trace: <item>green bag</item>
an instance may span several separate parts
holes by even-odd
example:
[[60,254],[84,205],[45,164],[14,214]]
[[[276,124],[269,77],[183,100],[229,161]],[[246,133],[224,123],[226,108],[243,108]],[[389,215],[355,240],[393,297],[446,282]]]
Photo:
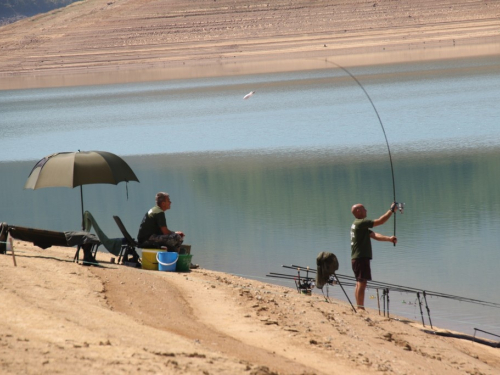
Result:
[[322,252],[318,254],[316,261],[317,266],[316,281],[316,288],[322,289],[324,285],[328,282],[329,277],[337,271],[339,267],[339,263],[337,257],[332,253],[326,252]]

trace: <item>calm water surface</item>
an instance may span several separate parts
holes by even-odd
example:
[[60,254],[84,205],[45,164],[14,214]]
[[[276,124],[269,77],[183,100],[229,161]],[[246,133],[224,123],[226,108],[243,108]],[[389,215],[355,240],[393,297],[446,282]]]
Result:
[[[385,212],[393,199],[391,171],[382,129],[366,96],[351,78],[337,69],[320,71],[170,82],[27,90],[0,91],[0,162],[2,201],[0,220],[6,223],[55,230],[79,229],[79,189],[52,188],[33,191],[22,189],[35,160],[57,151],[106,150],[122,156],[131,165],[141,182],[128,184],[128,200],[125,184],[84,186],[85,208],[92,212],[103,230],[111,237],[121,236],[111,216],[118,214],[134,237],[144,212],[153,205],[154,194],[162,189],[171,193],[173,204],[166,217],[170,228],[187,232],[187,242],[193,245],[193,261],[205,267],[277,283],[281,280],[264,277],[270,272],[287,272],[280,266],[295,264],[314,267],[317,254],[322,251],[335,252],[340,262],[339,274],[351,275],[349,255],[350,206],[360,201],[366,205],[369,217],[376,218]],[[375,280],[500,303],[496,289],[500,255],[498,241],[500,194],[500,129],[499,125],[500,61],[486,58],[429,63],[356,68],[351,70],[369,93],[383,121],[392,152],[397,200],[406,202],[405,214],[397,216],[398,247],[383,243],[374,243],[373,275]],[[473,334],[473,327],[500,334],[500,309],[430,297],[432,324]],[[421,320],[414,294],[392,293],[391,313]],[[367,305],[377,307],[376,291],[368,291]],[[393,234],[393,221],[376,230],[385,234]],[[346,301],[341,289],[330,287],[330,294]],[[256,93],[250,100],[242,100],[243,96],[254,89]]]

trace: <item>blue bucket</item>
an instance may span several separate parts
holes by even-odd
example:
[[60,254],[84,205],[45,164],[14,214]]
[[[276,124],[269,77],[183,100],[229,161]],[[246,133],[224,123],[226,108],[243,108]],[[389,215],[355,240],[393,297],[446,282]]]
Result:
[[178,253],[176,252],[158,252],[156,256],[156,257],[158,264],[158,269],[159,271],[163,271],[174,272],[176,269],[176,265],[178,258]]

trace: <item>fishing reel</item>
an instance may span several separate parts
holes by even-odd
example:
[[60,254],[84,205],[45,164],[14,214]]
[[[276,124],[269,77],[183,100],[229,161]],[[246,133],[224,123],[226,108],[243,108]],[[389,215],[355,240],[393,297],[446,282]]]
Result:
[[332,274],[333,275],[330,275],[328,279],[327,284],[333,286],[338,284],[338,281],[336,277]]
[[311,295],[312,289],[314,288],[314,284],[315,284],[313,280],[309,278],[305,278],[303,279],[296,279],[295,281],[297,289],[299,293],[307,295]]
[[405,203],[402,203],[394,202],[395,206],[393,210],[394,213],[397,210],[395,209],[399,210],[400,213],[403,214],[405,205]]

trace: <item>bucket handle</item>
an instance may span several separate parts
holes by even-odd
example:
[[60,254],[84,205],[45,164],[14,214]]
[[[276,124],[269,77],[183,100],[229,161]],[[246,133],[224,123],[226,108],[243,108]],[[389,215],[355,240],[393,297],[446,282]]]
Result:
[[157,262],[163,266],[169,266],[174,265],[177,261],[179,257],[179,254],[177,254],[177,257],[174,262],[170,263],[164,263],[160,261],[158,256],[159,254],[159,252],[156,253],[156,258]]

